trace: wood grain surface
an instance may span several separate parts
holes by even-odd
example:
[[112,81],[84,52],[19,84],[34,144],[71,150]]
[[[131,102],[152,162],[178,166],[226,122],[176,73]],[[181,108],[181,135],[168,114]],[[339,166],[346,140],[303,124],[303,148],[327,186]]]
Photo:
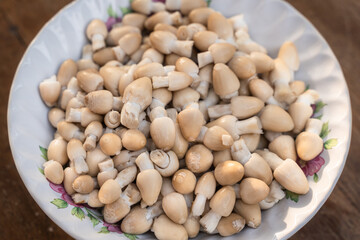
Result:
[[[359,95],[360,89],[360,0],[287,0],[310,20],[327,40],[341,64],[350,91],[353,115],[353,127],[351,147],[345,168],[339,181],[330,197],[313,219],[294,235],[291,239],[360,239],[360,209],[359,205],[360,187],[358,176],[360,169],[360,136],[360,99]],[[13,161],[8,141],[6,116],[8,96],[16,68],[26,48],[43,25],[60,9],[71,0],[58,0],[54,1],[46,0],[0,0],[0,134],[0,152],[1,156],[0,173],[0,204],[1,208],[0,227],[0,239],[50,239],[54,240],[61,239],[72,239],[49,219],[30,196],[19,176]]]

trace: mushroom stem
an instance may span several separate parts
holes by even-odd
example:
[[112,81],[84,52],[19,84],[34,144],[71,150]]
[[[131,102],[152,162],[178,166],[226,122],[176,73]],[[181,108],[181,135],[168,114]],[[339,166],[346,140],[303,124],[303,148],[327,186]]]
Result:
[[243,165],[244,165],[248,162],[251,157],[251,154],[245,142],[241,137],[239,140],[235,141],[233,145],[231,147],[231,154],[234,160],[237,161]]
[[272,207],[282,199],[285,197],[285,194],[280,184],[275,180],[273,180],[270,186],[270,191],[267,197],[259,203],[261,209],[264,210],[272,208]]
[[203,142],[204,140],[205,135],[208,129],[208,127],[204,126],[202,126],[199,134],[196,140],[198,142]]
[[149,153],[147,152],[143,152],[145,153],[141,153],[136,159],[135,162],[138,167],[139,167],[140,171],[143,171],[149,169],[154,169],[154,167],[152,161],[150,160]]
[[121,123],[125,126],[129,128],[137,128],[139,124],[139,117],[141,110],[141,106],[138,104],[134,102],[128,102],[124,104],[124,105],[121,112]]
[[123,62],[125,58],[126,55],[125,51],[119,46],[115,46],[117,47],[113,47],[112,49],[115,56],[118,61]]
[[220,105],[216,105],[208,108],[208,114],[211,119],[215,119],[225,115],[230,115],[232,114],[231,105],[229,104],[222,104]]
[[165,87],[169,87],[169,77],[167,76],[155,76],[152,78],[153,84],[153,88],[155,89]]
[[96,50],[101,49],[105,47],[104,36],[101,34],[94,34],[91,39],[92,45],[93,50]]
[[87,173],[89,170],[88,165],[86,163],[85,159],[82,157],[78,157],[74,159],[73,160],[75,166],[75,170],[77,174]]
[[207,198],[206,196],[201,194],[197,194],[193,203],[192,208],[192,212],[193,216],[201,216],[204,211]]
[[137,170],[136,166],[133,165],[126,168],[119,172],[116,178],[115,179],[119,184],[121,188],[122,188],[128,185],[135,180],[137,172]]
[[263,133],[260,119],[256,116],[253,117],[245,120],[239,121],[238,120],[235,124],[237,132],[238,135],[249,134],[249,133],[256,134],[261,134]]
[[156,217],[160,216],[163,212],[162,206],[160,205],[162,205],[162,201],[157,201],[155,204],[147,208],[146,218],[147,220],[154,219]]
[[200,219],[200,223],[203,227],[206,232],[211,233],[215,230],[221,218],[221,215],[217,214],[215,211],[211,210],[208,213]]
[[255,152],[259,154],[269,165],[270,167],[273,171],[284,162],[279,156],[274,153],[270,152],[270,151],[266,149],[264,150],[256,150]]
[[86,139],[83,145],[85,149],[93,150],[96,146],[97,136],[96,136],[93,134],[89,134]]
[[312,118],[308,120],[307,123],[305,131],[308,132],[313,133],[317,135],[320,135],[322,127],[323,124],[321,120],[313,118]]
[[198,54],[198,58],[199,68],[201,68],[209,64],[214,62],[213,56],[212,55],[210,51],[205,51],[207,52],[203,52]]

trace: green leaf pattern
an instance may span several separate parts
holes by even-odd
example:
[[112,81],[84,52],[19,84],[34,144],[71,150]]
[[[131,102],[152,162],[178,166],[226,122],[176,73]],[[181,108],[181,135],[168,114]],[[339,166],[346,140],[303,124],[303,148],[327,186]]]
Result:
[[75,207],[71,210],[71,214],[75,216],[81,220],[83,220],[85,217],[85,215],[83,211],[80,207]]
[[324,123],[321,130],[320,135],[321,138],[326,138],[327,136],[331,131],[329,128],[329,122],[325,122],[327,123]]
[[47,152],[49,150],[41,146],[39,146],[39,148],[42,154],[41,157],[46,161],[48,161]]
[[110,232],[107,227],[103,226],[105,227],[102,227],[98,233],[101,233],[106,234],[110,233]]
[[319,177],[316,172],[313,177],[314,182],[317,183],[319,179]]
[[131,240],[135,240],[139,238],[135,235],[124,233],[124,236]]
[[285,195],[286,199],[289,199],[297,203],[299,200],[299,195],[295,193],[288,190],[285,190]]
[[338,140],[335,138],[331,138],[333,139],[328,139],[326,142],[325,140],[324,147],[327,151],[328,150],[332,149],[334,147],[338,144]]
[[58,199],[54,199],[54,200],[50,202],[57,207],[59,209],[67,208],[68,207],[68,203],[65,201],[61,199],[57,198]]

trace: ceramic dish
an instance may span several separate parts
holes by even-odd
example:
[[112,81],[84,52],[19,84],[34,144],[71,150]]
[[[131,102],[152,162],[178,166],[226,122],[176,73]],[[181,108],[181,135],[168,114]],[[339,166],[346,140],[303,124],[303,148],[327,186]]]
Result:
[[[40,171],[44,161],[38,146],[46,147],[52,138],[54,130],[47,121],[48,108],[41,101],[38,91],[38,85],[44,79],[54,74],[63,60],[68,58],[79,59],[82,47],[86,41],[85,36],[85,28],[90,19],[97,18],[105,20],[109,17],[107,11],[110,4],[114,11],[121,15],[120,6],[124,12],[129,4],[128,0],[79,0],[70,4],[53,17],[43,28],[30,45],[19,64],[11,90],[8,109],[8,126],[10,143],[15,163],[23,181],[36,202],[50,218],[66,232],[76,239],[118,239],[155,238],[152,234],[139,236],[122,235],[117,227],[103,222],[92,209],[74,204],[61,186],[49,184]],[[267,48],[271,56],[275,57],[278,50],[282,43],[287,40],[293,41],[298,49],[302,68],[295,75],[296,79],[303,80],[319,92],[323,102],[327,104],[324,108],[322,120],[329,123],[330,134],[325,139],[329,150],[321,154],[326,163],[314,177],[308,177],[311,189],[308,194],[297,199],[293,196],[283,200],[273,208],[262,213],[262,225],[257,229],[247,229],[228,239],[285,239],[291,236],[313,217],[329,196],[342,172],[346,159],[350,143],[351,125],[351,110],[348,90],[339,63],[326,42],[318,32],[303,16],[287,3],[279,0],[213,0],[210,6],[228,16],[244,13],[252,38]],[[207,238],[210,236],[202,234],[197,239]],[[209,237],[211,239],[220,239],[218,235]],[[45,156],[47,150],[41,148]]]

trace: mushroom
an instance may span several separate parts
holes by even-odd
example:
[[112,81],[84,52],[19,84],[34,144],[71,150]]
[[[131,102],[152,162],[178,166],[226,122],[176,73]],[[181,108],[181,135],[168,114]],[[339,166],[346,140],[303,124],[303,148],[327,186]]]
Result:
[[271,208],[282,199],[285,197],[285,194],[280,184],[275,180],[271,183],[270,187],[270,191],[268,196],[263,200],[259,203],[260,206],[262,210],[270,209]]
[[77,73],[76,77],[78,81],[79,87],[85,91],[87,93],[98,90],[100,90],[104,87],[103,86],[104,81],[102,77],[98,72],[97,70],[93,69],[85,69],[87,70],[82,70]]
[[117,45],[120,39],[124,36],[129,33],[141,33],[140,29],[136,27],[127,25],[125,25],[121,26],[112,28],[107,37],[106,41],[109,46],[113,46]]
[[213,156],[211,152],[208,148],[201,144],[197,144],[189,148],[189,149],[186,154],[185,159],[187,168],[194,173],[201,173],[207,171],[211,166],[213,162]]
[[99,139],[101,136],[103,132],[103,128],[101,123],[97,121],[93,121],[95,122],[91,122],[86,128],[84,133],[86,138],[85,142],[84,142],[83,146],[86,151],[90,151],[94,149],[96,147],[96,143]]
[[273,96],[274,91],[272,87],[265,81],[260,79],[253,79],[248,82],[248,86],[250,91],[252,95],[260,99],[264,102],[268,104],[272,104],[277,105],[281,107],[283,107],[283,104],[279,103]]
[[182,20],[181,14],[179,12],[175,12],[171,13],[166,11],[162,11],[157,13],[147,18],[144,24],[145,28],[148,30],[153,31],[155,26],[160,23],[162,23],[170,25],[176,25],[176,26],[181,24]]
[[213,119],[218,118],[225,115],[232,115],[238,118],[239,119],[245,119],[253,116],[260,112],[263,108],[264,107],[264,103],[259,99],[255,97],[249,96],[239,96],[231,98],[231,103],[229,104],[222,104],[213,106],[208,108],[208,111],[209,117]]
[[276,105],[269,105],[265,106],[260,116],[261,123],[263,127],[264,130],[267,130],[275,132],[287,132],[293,130],[294,126],[294,123],[291,117],[285,110],[280,107]]
[[278,183],[288,190],[298,194],[306,194],[309,190],[309,185],[306,177],[301,169],[297,163],[293,160],[289,159],[283,160],[276,155],[276,154],[271,152],[267,150],[258,150],[255,152],[262,156],[269,165],[273,171],[274,178]]
[[[205,121],[208,122],[209,120],[208,111],[207,109],[212,106],[216,105],[219,101],[219,97],[218,96],[214,91],[215,90],[211,89],[209,91],[208,87],[202,88],[201,85],[202,82],[201,81],[199,88],[198,86],[197,90],[202,96],[206,96],[207,97],[203,100],[199,101],[199,109],[203,114]],[[205,67],[201,69],[208,68],[206,67]]]
[[260,207],[258,203],[252,204],[247,204],[245,203],[241,200],[237,200],[235,206],[235,212],[242,216],[245,219],[247,226],[253,228],[257,228],[261,223],[261,211]]
[[183,195],[176,192],[172,192],[163,197],[162,202],[162,207],[166,215],[174,222],[178,224],[184,224],[186,221],[188,217],[188,210],[186,204],[185,199]]
[[[218,42],[220,42],[218,38],[218,36],[215,32],[209,31],[205,30],[207,31],[202,31],[198,32],[193,35],[194,44],[197,49],[202,52],[204,52],[208,51],[209,47],[213,45]],[[231,48],[228,48],[228,50],[231,50]],[[233,57],[231,56],[229,60],[228,61]],[[214,55],[217,56],[219,55]]]
[[244,164],[251,158],[251,154],[243,138],[238,139],[240,140],[235,141],[231,147],[231,158],[239,162]]
[[147,16],[143,14],[137,13],[128,13],[122,17],[122,24],[125,26],[131,26],[139,28],[141,30],[143,29],[144,23],[147,18]]
[[175,67],[173,66],[164,66],[161,64],[157,62],[147,62],[149,63],[145,63],[140,66],[138,66],[134,72],[134,79],[142,78],[143,77],[147,77],[151,78],[155,77],[166,76],[169,72],[174,71]]
[[202,113],[198,109],[194,108],[187,108],[179,113],[178,118],[178,122],[183,136],[187,141],[192,142],[196,140],[200,133],[202,127],[204,123],[204,118]]
[[86,158],[86,152],[84,149],[80,140],[74,138],[70,140],[67,145],[67,153],[70,160],[74,164],[75,170],[77,174],[87,173],[89,170],[88,166],[85,160]]
[[289,87],[290,85],[290,88],[295,95],[295,96],[299,97],[298,96],[305,92],[306,88],[305,82],[301,81],[295,81],[297,80],[290,82]]
[[53,75],[53,76],[41,82],[39,86],[40,96],[47,106],[51,107],[55,105],[58,100],[59,97],[61,92],[61,83],[58,81],[57,80],[55,75]]
[[228,217],[222,217],[218,224],[217,229],[220,235],[224,237],[232,235],[238,233],[244,228],[245,224],[245,219],[241,216],[235,213],[231,213]]
[[173,93],[173,98],[172,103],[174,108],[176,108],[178,112],[179,112],[184,109],[188,106],[199,101],[200,97],[200,95],[197,91],[193,89],[188,87],[181,90],[177,91]]
[[175,129],[174,122],[169,118],[167,116],[165,109],[161,107],[156,107],[151,111],[150,116],[152,116],[152,122],[150,126],[150,134],[157,148],[159,148],[165,150],[169,150],[174,146],[175,140]]
[[208,17],[207,26],[209,31],[212,31],[216,33],[219,37],[219,38],[232,42],[234,41],[233,36],[233,29],[231,24],[230,23],[221,13],[217,12],[212,12]]
[[213,154],[214,159],[213,162],[213,166],[215,167],[222,162],[223,162],[227,160],[231,160],[232,158],[231,154],[231,150],[229,149],[224,149],[226,150],[218,151],[214,151]]
[[269,143],[268,147],[271,152],[273,152],[283,159],[287,159],[287,158],[295,160],[297,159],[295,144],[295,140],[291,136],[287,135],[280,135],[273,140]]
[[102,207],[105,205],[101,203],[98,198],[98,190],[93,190],[91,193],[87,194],[83,194],[77,193],[73,195],[72,196],[73,201],[77,204],[82,204],[87,203],[90,207],[97,208]]
[[169,72],[167,76],[155,76],[152,78],[153,86],[154,89],[163,88],[168,88],[169,91],[177,91],[185,88],[191,85],[191,84],[193,80],[187,73],[175,71],[171,71],[173,72]]
[[221,63],[225,64],[231,60],[234,55],[236,48],[232,45],[228,43],[213,43],[208,49],[207,51],[198,54],[197,56],[199,64],[200,69],[201,68],[211,63],[217,64],[215,66],[219,63]]
[[253,133],[252,134],[263,134],[262,127],[260,120],[257,116],[252,117],[248,119],[240,121],[238,121],[236,117],[231,115],[224,115],[216,120],[208,123],[206,126],[209,127],[217,126],[221,127],[227,131],[233,138],[234,140],[238,140],[239,139],[241,135]]
[[131,234],[141,234],[145,233],[150,230],[154,220],[153,219],[157,217],[161,214],[163,213],[163,211],[161,207],[161,201],[157,201],[153,206],[146,208],[141,208],[140,206],[136,206],[131,209],[128,215],[122,220],[121,225],[121,230],[124,232]]
[[161,88],[157,89],[153,89],[152,94],[152,103],[150,104],[150,108],[151,110],[157,107],[161,107],[165,108],[167,104],[171,102],[172,98],[172,92],[168,90],[165,88]]
[[172,186],[172,180],[170,178],[164,177],[163,180],[162,188],[161,189],[161,193],[162,197],[166,196],[166,195],[176,191],[174,189]]
[[127,63],[127,65],[130,65],[139,63],[142,59],[145,52],[145,51],[151,47],[149,44],[145,43],[142,43],[139,48],[133,53],[129,56],[130,58],[130,59]]
[[102,66],[109,62],[110,61],[116,60],[116,57],[114,53],[113,48],[107,47],[93,53],[93,61],[97,64],[101,66]]
[[63,182],[64,178],[64,172],[61,164],[58,162],[54,160],[50,159],[50,160],[46,162],[43,164],[44,170],[44,174],[46,178],[50,181],[55,184],[60,184]]
[[108,179],[113,179],[117,176],[118,172],[117,169],[114,168],[114,163],[112,159],[110,158],[98,164],[99,171],[97,175],[97,181],[100,188]]
[[106,133],[102,135],[99,141],[99,145],[102,151],[107,155],[112,156],[117,155],[119,154],[122,147],[122,143],[120,137],[117,135],[113,133]]
[[195,217],[190,212],[186,221],[183,225],[185,228],[188,234],[189,238],[194,238],[199,234],[200,228],[199,217]]
[[104,22],[98,19],[93,19],[88,25],[86,31],[87,38],[92,42],[92,50],[95,51],[96,51],[105,47],[105,41],[104,41],[107,36],[108,33],[107,28]]
[[192,10],[188,15],[190,22],[195,23],[199,23],[205,25],[203,26],[207,26],[208,20],[209,15],[214,12],[215,12],[214,9],[206,7],[200,7],[202,8],[197,8]]
[[121,114],[117,111],[111,111],[107,112],[104,118],[104,122],[106,126],[107,127],[111,129],[117,128],[120,124],[121,118]]
[[173,175],[179,168],[179,162],[178,158],[174,152],[172,151],[165,152],[162,150],[157,149],[152,151],[151,150],[150,157],[151,161],[153,162],[155,166],[154,166],[157,171],[164,177],[169,177]]
[[[170,53],[172,54],[165,55],[165,59],[164,63],[167,65],[175,65],[177,60],[182,56],[180,56],[174,53]],[[161,29],[158,30],[161,31]],[[163,29],[162,31],[164,31]]]
[[[259,179],[266,183],[268,185],[270,185],[271,181],[272,181],[273,177],[271,169],[267,162],[258,154],[256,153],[252,153],[250,158],[248,160],[242,161],[240,158],[239,161],[244,167],[245,173],[245,177],[250,177]],[[239,160],[235,157],[234,155],[234,160]]]
[[228,185],[232,185],[238,182],[243,178],[244,174],[244,168],[239,162],[230,160],[227,160],[217,165],[214,171],[214,175],[216,180],[220,185],[224,186]]
[[185,155],[188,149],[189,144],[187,140],[183,137],[179,124],[176,122],[174,123],[175,129],[175,142],[173,148],[171,149],[176,155],[179,159],[182,159]]
[[239,79],[249,79],[255,76],[256,74],[256,67],[250,57],[242,55],[235,55],[231,60],[229,63],[229,66],[230,68],[235,74]]
[[254,152],[258,147],[261,141],[262,134],[258,134],[254,133],[256,134],[245,134],[240,137],[244,140],[244,141],[248,148],[250,152]]
[[191,57],[192,49],[194,42],[192,41],[179,41],[175,35],[170,32],[164,31],[155,31],[150,34],[150,38],[151,44],[155,49],[164,54],[168,54],[173,53],[186,57]]
[[131,8],[136,12],[141,13],[145,15],[148,15],[153,12],[159,12],[165,10],[165,5],[161,2],[154,2],[151,0],[135,0],[131,2]]
[[65,120],[65,113],[62,109],[54,107],[55,108],[50,109],[48,113],[48,119],[51,124],[54,128],[57,128],[57,124],[60,122]]
[[[321,120],[313,118],[311,118],[307,120],[305,131],[300,133],[296,138],[295,145],[296,143],[296,150],[298,155],[301,160],[308,161],[313,159],[320,154],[323,150],[323,141],[321,137],[319,136],[321,132],[323,124]],[[279,183],[282,185],[284,184]]]
[[207,5],[206,1],[202,0],[170,0],[165,3],[165,5],[167,10],[172,11],[180,10],[183,15],[187,15],[194,9],[205,7],[207,6]]
[[192,79],[192,83],[199,81],[199,68],[195,62],[188,58],[184,57],[180,57],[176,60],[175,65],[175,70],[181,72],[188,74]]
[[125,126],[129,128],[137,128],[139,124],[139,116],[142,111],[151,104],[152,98],[152,86],[151,81],[148,77],[144,77],[138,79],[127,86],[124,92],[123,99],[124,105],[121,112],[121,123]]
[[114,202],[110,204],[106,204],[103,211],[104,219],[106,222],[111,223],[115,223],[119,221],[127,215],[130,211],[130,207],[140,201],[141,199],[140,193],[135,184],[131,183],[127,187],[121,194],[119,198]]
[[72,184],[73,189],[77,192],[83,194],[88,194],[94,190],[95,186],[95,182],[93,178],[91,176],[87,175],[81,175],[77,177]]
[[251,52],[250,57],[250,58],[255,65],[256,67],[256,72],[259,73],[266,73],[272,71],[274,68],[274,60],[266,54],[261,52]]
[[180,26],[177,30],[176,35],[179,40],[193,40],[193,36],[198,32],[205,31],[206,29],[207,28],[203,25],[198,23],[190,23],[192,24]]
[[157,239],[161,240],[176,239],[180,240],[184,240],[188,239],[188,235],[186,230],[184,226],[177,224],[172,221],[164,214],[162,214],[154,220],[151,230],[155,235]]
[[226,130],[221,127],[217,126],[213,126],[209,128],[205,127],[202,127],[201,131],[196,141],[203,142],[205,146],[211,150],[218,151],[220,151],[229,148],[233,145],[234,142],[232,137],[231,136]]
[[76,170],[70,167],[66,167],[63,172],[64,174],[63,183],[65,190],[67,194],[71,195],[75,193],[75,191],[72,187],[72,184],[77,177],[80,176],[74,171]]
[[283,43],[279,50],[278,57],[280,59],[287,65],[287,67],[293,71],[297,71],[299,68],[300,63],[299,62],[299,58],[298,53],[296,47],[293,42],[289,41],[287,41]]
[[118,42],[118,46],[112,48],[113,54],[114,54],[116,59],[121,62],[124,62],[126,56],[128,55],[132,55],[137,50],[138,50],[141,44],[142,37],[140,33],[136,33],[135,32],[131,33],[128,33],[120,38]]
[[319,98],[319,94],[314,90],[310,89],[299,95],[296,101],[289,106],[289,113],[292,118],[294,122],[294,127],[293,132],[297,134],[301,132],[305,127],[307,120],[311,117],[313,113],[313,108],[312,110],[311,104],[314,104],[317,99]]
[[194,174],[190,171],[186,169],[180,169],[173,175],[172,182],[173,188],[178,192],[182,194],[188,194],[193,192],[195,188],[196,182],[196,178]]
[[88,69],[92,69],[96,70],[100,69],[98,65],[94,63],[92,58],[93,54],[92,45],[90,44],[86,44],[82,49],[82,58],[80,59],[76,62],[77,66],[77,70],[80,71]]
[[207,172],[201,176],[196,185],[195,191],[196,197],[193,203],[192,204],[192,208],[191,212],[194,217],[200,216],[202,215],[204,211],[205,205],[207,199],[211,199],[215,192],[216,188],[216,181],[213,173],[211,172]]
[[244,179],[240,182],[239,191],[240,197],[244,203],[251,204],[259,203],[259,202],[263,200],[268,196],[270,189],[266,183],[256,178],[253,178],[249,177]]
[[[218,102],[219,98],[215,93],[213,89],[208,90],[211,83],[212,85],[213,80],[213,76],[212,72],[213,70],[213,66],[214,65],[210,64],[200,69],[199,74],[200,79],[198,85],[197,87],[196,85],[196,91],[199,92],[202,99],[206,100],[206,105],[207,107],[215,105]],[[201,102],[200,100],[200,108],[201,106],[202,100]],[[210,96],[207,95],[211,94],[210,95]]]
[[62,137],[58,137],[51,141],[48,147],[47,154],[47,156],[49,160],[53,160],[60,163],[63,167],[68,161],[67,150],[67,143]]
[[157,200],[160,193],[161,188],[162,184],[162,178],[159,172],[155,170],[147,152],[143,152],[145,153],[140,154],[136,160],[136,163],[140,170],[139,174],[137,176],[136,180],[136,184],[140,191],[142,199],[146,204],[148,206],[152,206]]
[[71,59],[66,59],[61,65],[58,71],[57,76],[57,80],[63,87],[67,86],[69,81],[74,77],[75,77],[78,70],[77,66],[75,61]]
[[104,83],[104,88],[110,91],[111,92],[113,96],[119,96],[118,86],[121,78],[125,73],[126,72],[122,70],[118,67],[110,66],[105,66],[101,68],[99,72],[103,79]]
[[[177,31],[177,28],[171,25],[166,23],[160,22],[161,23],[157,23],[154,28],[154,31],[168,31],[176,35]],[[173,64],[165,64],[168,65],[175,65]]]
[[215,230],[221,218],[222,217],[226,217],[230,215],[234,207],[236,199],[235,193],[234,189],[230,186],[225,186],[218,190],[215,194],[211,199],[210,202],[210,206],[211,210],[207,213],[200,219],[200,223],[206,232],[211,233]]
[[255,42],[250,38],[249,34],[246,29],[242,28],[241,28],[235,32],[236,43],[238,50],[247,54],[251,54],[253,52],[258,52],[267,53],[267,51],[264,47],[259,44]]
[[124,147],[125,148],[131,151],[137,151],[145,147],[146,143],[146,139],[143,133],[140,131],[136,129],[130,129],[126,131],[125,132],[122,137],[122,144]]
[[67,109],[69,104],[68,103],[75,98],[81,89],[80,89],[77,78],[74,77],[70,79],[67,85],[67,87],[62,93],[60,99],[60,107],[63,109]]
[[101,161],[102,162],[108,158],[108,156],[102,152],[100,148],[98,147],[86,153],[86,162],[88,166],[89,170],[87,174],[93,177],[97,176],[100,170],[99,169],[98,165]]
[[146,151],[146,148],[141,149],[141,150],[133,152],[127,150],[123,150],[117,155],[113,158],[115,167],[116,168],[120,171],[130,166],[134,166],[136,158],[142,153]]
[[68,112],[66,114],[66,121],[69,122],[76,123],[80,123],[82,127],[87,127],[91,122],[96,121],[102,121],[103,117],[100,115],[92,112],[89,108],[85,107],[81,107],[83,108],[70,108]]

